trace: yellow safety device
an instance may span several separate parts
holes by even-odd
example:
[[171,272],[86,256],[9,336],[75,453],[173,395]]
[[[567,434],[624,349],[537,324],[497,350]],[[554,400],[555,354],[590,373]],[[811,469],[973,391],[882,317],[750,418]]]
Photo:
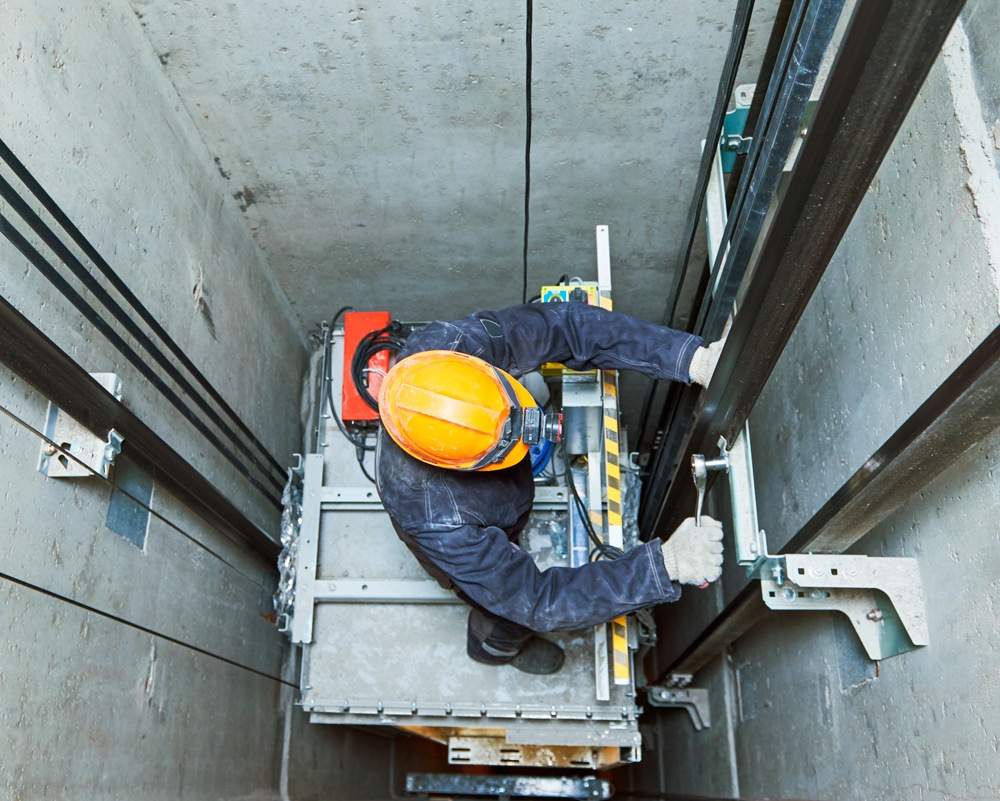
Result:
[[411,456],[434,466],[467,471],[486,471],[502,469],[517,464],[541,438],[557,440],[561,429],[561,415],[545,414],[537,405],[529,392],[507,373],[478,358],[457,352],[437,350],[418,353],[401,360],[386,375],[379,393],[379,411],[383,426],[397,444]]

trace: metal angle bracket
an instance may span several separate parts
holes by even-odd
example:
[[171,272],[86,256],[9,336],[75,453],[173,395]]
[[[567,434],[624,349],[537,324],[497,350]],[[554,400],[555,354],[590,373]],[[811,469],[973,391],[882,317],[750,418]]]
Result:
[[870,658],[877,661],[926,645],[929,640],[922,583],[916,559],[835,554],[769,554],[765,532],[759,528],[748,423],[730,446],[721,438],[719,457],[710,460],[699,454],[692,457],[692,474],[699,492],[699,512],[709,470],[727,472],[729,480],[737,563],[746,569],[748,577],[760,580],[763,600],[769,608],[777,610],[829,610],[842,612],[849,617]]
[[872,557],[857,555],[786,554],[783,558],[786,576],[781,582],[768,579],[761,579],[762,598],[769,608],[779,610],[829,610],[842,612],[849,618],[870,658],[877,661],[929,644],[929,635],[922,584],[917,562],[914,558]]
[[[42,442],[38,465],[38,471],[49,478],[70,478],[87,477],[97,474],[107,479],[115,458],[121,451],[123,437],[114,429],[110,430],[106,438],[101,438],[90,431],[50,401],[43,433],[47,439],[55,443]],[[122,381],[115,373],[90,373],[91,377],[119,402],[122,398]],[[79,461],[68,458],[67,453]]]
[[649,688],[647,698],[650,706],[664,708],[681,708],[687,711],[696,731],[700,731],[711,726],[711,714],[708,693],[708,689],[686,687],[682,688],[674,688],[663,686],[654,686]]

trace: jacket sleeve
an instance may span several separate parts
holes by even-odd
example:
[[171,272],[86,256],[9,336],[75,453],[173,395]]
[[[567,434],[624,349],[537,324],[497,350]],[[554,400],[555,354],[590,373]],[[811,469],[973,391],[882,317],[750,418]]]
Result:
[[581,303],[535,303],[494,311],[480,312],[450,323],[434,323],[410,336],[404,355],[432,349],[455,350],[477,356],[518,377],[550,361],[562,362],[572,369],[632,369],[652,378],[690,382],[689,369],[692,356],[703,341],[700,337],[629,316]]
[[497,527],[465,525],[456,528],[410,533],[427,557],[443,570],[464,593],[490,612],[539,632],[572,630],[597,625],[633,611],[680,598],[680,587],[671,582],[665,568],[658,539],[638,546],[619,560],[592,562],[577,568],[555,567],[540,572],[529,554],[509,541],[505,533]]

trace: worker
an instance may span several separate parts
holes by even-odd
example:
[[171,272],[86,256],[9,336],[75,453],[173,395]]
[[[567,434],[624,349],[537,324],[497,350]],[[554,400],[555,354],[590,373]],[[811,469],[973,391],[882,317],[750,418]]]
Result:
[[[704,585],[722,575],[722,525],[705,515],[697,527],[693,518],[686,519],[665,543],[658,539],[638,545],[618,559],[594,561],[575,568],[555,566],[542,572],[516,541],[532,509],[534,484],[527,442],[537,438],[545,421],[530,394],[515,379],[552,360],[573,369],[633,369],[652,378],[707,385],[719,356],[721,342],[704,347],[701,338],[583,303],[531,303],[498,311],[483,311],[453,322],[435,322],[412,334],[380,388],[379,402],[381,422],[376,451],[377,488],[396,532],[431,576],[470,605],[466,652],[475,661],[544,675],[558,671],[565,660],[561,647],[536,633],[569,631],[598,625],[626,614],[681,597],[679,584]],[[547,418],[550,438],[554,420]]]

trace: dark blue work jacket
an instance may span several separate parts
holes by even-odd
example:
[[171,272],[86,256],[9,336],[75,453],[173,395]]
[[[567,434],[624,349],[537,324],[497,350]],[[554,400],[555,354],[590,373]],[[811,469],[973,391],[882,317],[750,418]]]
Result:
[[[596,625],[641,608],[678,599],[681,591],[666,573],[658,538],[636,547],[619,560],[592,562],[576,568],[554,567],[540,572],[530,555],[511,541],[524,523],[535,493],[529,457],[509,468],[487,472],[465,472],[434,467],[408,456],[383,429],[379,430],[376,469],[378,491],[397,532],[429,573],[449,589],[457,589],[494,614],[538,632],[572,630]],[[435,322],[410,336],[400,358],[427,350],[451,350],[474,355],[518,377],[554,360],[574,369],[634,369],[650,377],[688,382],[691,357],[703,341],[698,337],[581,303],[535,303],[497,311],[483,311],[453,322]]]

